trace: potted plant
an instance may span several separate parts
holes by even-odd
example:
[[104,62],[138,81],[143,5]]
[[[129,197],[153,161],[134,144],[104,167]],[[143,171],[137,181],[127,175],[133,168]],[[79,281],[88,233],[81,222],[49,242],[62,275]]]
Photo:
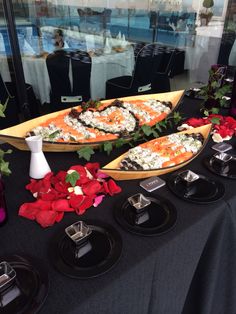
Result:
[[227,108],[227,97],[224,97],[227,95],[231,92],[232,86],[228,84],[225,80],[226,70],[227,66],[221,65],[215,64],[217,65],[212,65],[211,69],[209,71],[209,77],[208,84],[202,87],[198,93],[202,98],[203,102],[201,110],[202,111],[206,114],[214,113],[218,113],[221,107],[222,108]]
[[203,26],[207,26],[211,19],[213,15],[213,13],[211,9],[214,5],[214,0],[203,0],[203,4],[202,5],[204,9],[200,11],[199,15],[201,24],[199,25]]

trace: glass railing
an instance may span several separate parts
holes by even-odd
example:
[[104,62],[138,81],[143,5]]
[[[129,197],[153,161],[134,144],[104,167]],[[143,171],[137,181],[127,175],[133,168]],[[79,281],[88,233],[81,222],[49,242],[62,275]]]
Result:
[[[82,7],[80,1],[63,1],[36,1],[14,5],[17,33],[22,59],[23,68],[27,83],[31,84],[41,103],[50,102],[50,80],[48,76],[46,62],[48,54],[61,50],[69,52],[78,50],[88,52],[92,60],[91,76],[96,75],[95,64],[108,64],[102,69],[108,73],[103,74],[103,92],[91,93],[94,98],[104,98],[106,80],[118,75],[132,74],[132,66],[134,66],[134,51],[137,44],[145,44],[156,43],[168,49],[178,49],[181,56],[174,79],[175,83],[171,85],[172,90],[184,87],[188,88],[197,82],[206,83],[208,79],[208,71],[212,65],[218,62],[232,65],[236,65],[236,61],[233,53],[235,38],[235,29],[236,11],[231,7],[227,9],[227,1],[216,1],[209,20],[201,15],[202,10],[201,5],[191,1],[184,1],[181,5],[175,1],[170,1],[172,5],[166,6],[164,1],[157,1],[157,5],[151,6],[152,1],[147,1],[147,5],[137,6],[142,2],[132,3],[132,7],[119,8],[111,1],[107,8],[98,6]],[[11,52],[5,24],[0,30],[5,46],[5,54],[10,56]],[[128,69],[124,70],[124,65],[118,64],[120,56],[116,55],[122,52],[126,52],[125,58],[130,58]],[[100,78],[91,78],[91,84],[95,86],[95,81]]]

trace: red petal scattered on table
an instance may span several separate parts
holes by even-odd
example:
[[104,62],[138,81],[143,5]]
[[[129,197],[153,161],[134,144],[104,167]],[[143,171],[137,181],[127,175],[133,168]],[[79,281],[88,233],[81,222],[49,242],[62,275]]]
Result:
[[57,212],[57,215],[55,220],[56,222],[60,222],[63,218],[64,216],[64,212]]
[[74,193],[68,191],[70,184],[65,182],[67,174],[67,171],[60,171],[55,175],[51,172],[46,175],[43,179],[37,181],[33,179],[31,181],[26,187],[31,193],[37,195],[37,201],[30,203],[26,203],[21,206],[19,210],[19,215],[32,220],[36,220],[43,228],[53,225],[54,223],[62,220],[64,216],[64,212],[70,212],[75,211],[79,215],[83,214],[86,210],[93,205],[96,207],[101,203],[105,195],[97,195],[100,194],[106,194],[113,195],[120,192],[121,188],[111,179],[109,181],[105,181],[106,176],[99,172],[99,163],[87,163],[85,167],[78,165],[72,166],[69,170],[76,170],[80,176],[76,183],[77,186],[80,186],[84,195],[77,195]]
[[51,210],[49,211],[39,211],[36,216],[36,220],[41,226],[45,228],[46,227],[52,226],[55,222],[57,217],[57,212]]
[[31,220],[35,220],[36,216],[36,215],[39,210],[37,207],[34,207],[34,203],[25,203],[21,205],[19,210],[18,215],[26,218]]
[[41,192],[38,194],[38,198],[40,197],[42,200],[47,201],[52,201],[58,199],[59,197],[58,192],[53,189],[49,189],[51,190],[46,193]]
[[52,202],[51,206],[52,210],[60,212],[70,212],[74,211],[74,208],[70,207],[69,202],[67,199],[61,199],[53,201]]
[[105,196],[106,195],[100,195],[96,197],[95,197],[94,201],[93,206],[96,207],[100,204]]
[[90,208],[93,204],[93,198],[89,196],[84,196],[84,198],[80,206],[78,206],[80,207],[76,209],[76,213],[79,215],[82,215],[86,210],[86,209]]
[[92,195],[97,194],[101,191],[101,187],[100,183],[96,180],[92,180],[94,181],[91,181],[85,184],[82,189],[84,194],[87,195]]
[[91,173],[94,178],[97,178],[97,173],[100,167],[99,163],[87,163],[85,166],[86,169]]
[[69,200],[69,205],[76,210],[76,208],[77,210],[82,203],[84,198],[84,195],[72,195],[70,199]]
[[121,188],[117,185],[113,179],[109,179],[108,184],[108,188],[109,192],[108,192],[111,196],[115,194],[117,194],[121,192]]

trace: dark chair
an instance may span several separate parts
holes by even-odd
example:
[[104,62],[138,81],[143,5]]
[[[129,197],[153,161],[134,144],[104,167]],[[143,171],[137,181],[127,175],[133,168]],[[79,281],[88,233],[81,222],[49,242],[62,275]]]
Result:
[[19,117],[19,108],[18,108],[16,99],[14,95],[15,94],[11,94],[7,87],[7,86],[2,79],[1,74],[0,76],[0,101],[3,105],[6,101],[7,102],[7,106],[5,111],[4,114],[5,114],[5,118],[0,118],[0,129],[3,129],[17,124],[20,122]]
[[154,78],[152,82],[152,92],[155,93],[169,92],[171,90],[170,83],[170,78],[173,77],[173,71],[175,63],[176,53],[176,49],[172,48],[163,48],[163,54],[162,63],[160,69],[155,73]]
[[137,53],[134,71],[132,76],[123,76],[111,79],[106,82],[106,98],[116,98],[124,96],[129,96],[136,95],[147,94],[152,92],[152,82],[155,74],[158,70],[162,58],[162,54],[156,53],[156,44],[150,44],[142,47]]
[[171,72],[171,77],[173,77],[177,75],[182,74],[184,71],[185,55],[185,51],[180,49],[175,49],[175,53],[172,71]]
[[[39,109],[41,105],[40,101],[36,98],[32,85],[26,83],[25,85],[26,89],[28,106],[29,106],[29,111],[30,119],[37,117],[40,115],[40,111]],[[5,84],[7,88],[11,95],[14,95],[17,105],[18,109],[19,107],[19,112],[21,112],[21,109],[19,103],[20,103],[18,99],[16,85],[14,82],[5,82]]]
[[48,55],[46,61],[51,87],[50,95],[50,99],[51,111],[55,111],[70,107],[71,105],[68,97],[72,97],[71,84],[69,77],[69,73],[70,57],[66,55],[64,51],[57,51]]
[[[50,100],[51,107],[51,111],[56,111],[78,105],[83,101],[86,101],[90,99],[90,85],[91,63],[91,59],[88,53],[80,51],[67,53],[69,52],[63,50],[59,50],[47,56],[46,62],[51,85]],[[72,77],[70,81],[69,70],[70,72],[70,63],[72,70]]]
[[92,64],[90,55],[86,52],[82,51],[78,51],[78,52],[72,54],[71,57],[72,72],[73,80],[73,88],[72,95],[76,97],[81,98],[81,101],[88,101],[90,98],[91,93],[90,92],[90,86],[91,68],[91,64]]

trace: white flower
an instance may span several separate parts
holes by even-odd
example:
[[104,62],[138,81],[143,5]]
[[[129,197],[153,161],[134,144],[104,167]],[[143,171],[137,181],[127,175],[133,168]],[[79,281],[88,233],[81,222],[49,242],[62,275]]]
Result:
[[180,126],[176,128],[180,131],[184,130],[193,129],[193,127],[187,124],[183,124]]
[[231,136],[227,136],[223,138],[221,136],[219,133],[214,132],[212,138],[214,142],[218,143],[229,140],[232,138]]
[[81,187],[80,186],[77,186],[73,187],[69,187],[68,190],[69,193],[74,193],[76,195],[83,195],[83,192]]
[[213,141],[217,143],[223,142],[223,139],[219,133],[214,133],[212,137]]
[[77,195],[83,195],[83,192],[81,187],[79,186],[75,186],[74,189],[74,194]]

